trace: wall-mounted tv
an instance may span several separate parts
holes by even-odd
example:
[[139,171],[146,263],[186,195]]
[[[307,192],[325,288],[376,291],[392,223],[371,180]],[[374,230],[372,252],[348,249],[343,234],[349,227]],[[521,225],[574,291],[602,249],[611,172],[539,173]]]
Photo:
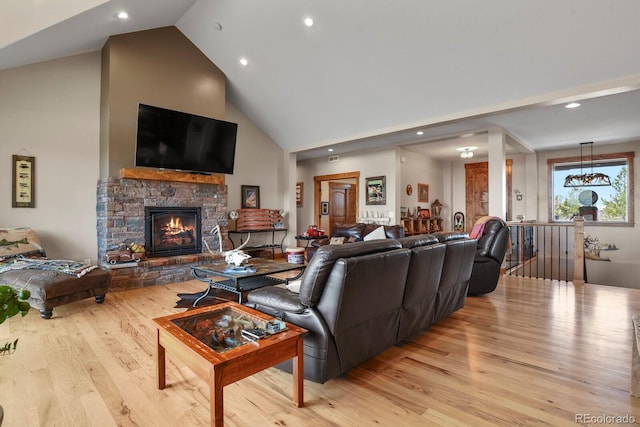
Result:
[[237,124],[229,122],[143,104],[139,104],[138,111],[135,167],[149,167],[203,173],[216,173],[233,174],[237,129]]

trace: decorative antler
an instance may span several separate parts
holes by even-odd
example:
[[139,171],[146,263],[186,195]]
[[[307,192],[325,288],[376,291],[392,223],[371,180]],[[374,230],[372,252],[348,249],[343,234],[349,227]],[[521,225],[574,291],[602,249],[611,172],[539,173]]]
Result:
[[251,235],[250,231],[245,242],[241,244],[238,248],[234,249],[235,250],[240,250],[245,247],[248,243],[250,239]]
[[[223,251],[223,240],[219,225],[216,225],[211,231],[212,235],[217,235],[219,243],[219,251],[225,255],[234,251],[238,252],[248,244],[252,233],[248,233],[246,241],[242,243],[239,247],[228,251]],[[215,255],[215,252],[211,250],[209,245],[205,239],[202,239],[206,247],[208,252]]]
[[[215,236],[216,234],[218,237],[219,246],[218,248],[219,252],[223,252],[223,242],[219,224],[218,224],[211,230],[211,234]],[[207,251],[213,255],[215,255],[214,251],[211,250],[209,245],[205,239],[203,239],[203,241],[207,249]]]

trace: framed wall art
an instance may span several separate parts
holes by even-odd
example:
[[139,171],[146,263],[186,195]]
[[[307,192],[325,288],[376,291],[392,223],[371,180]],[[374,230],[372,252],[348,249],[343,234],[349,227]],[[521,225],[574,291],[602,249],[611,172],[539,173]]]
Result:
[[260,190],[259,186],[241,185],[241,208],[260,208]]
[[12,207],[17,208],[35,208],[35,191],[34,187],[35,165],[35,157],[25,156],[13,155],[12,164]]
[[329,215],[329,202],[325,201],[326,202],[321,202],[321,214],[324,215]]
[[366,178],[366,205],[386,205],[386,176],[379,176],[377,177],[372,177]]
[[303,182],[297,182],[296,185],[296,206],[298,207],[302,207],[303,205],[303,189],[304,185]]
[[418,202],[429,202],[429,186],[428,184],[424,184],[418,183]]

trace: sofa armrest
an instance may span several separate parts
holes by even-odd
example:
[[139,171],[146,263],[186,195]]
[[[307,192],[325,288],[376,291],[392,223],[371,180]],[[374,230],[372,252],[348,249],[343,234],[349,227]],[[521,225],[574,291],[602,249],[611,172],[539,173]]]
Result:
[[285,288],[272,286],[258,289],[251,292],[247,295],[247,301],[246,306],[257,309],[261,311],[266,312],[277,317],[282,317],[281,313],[301,313],[307,308],[300,301],[298,294],[290,291]]
[[330,243],[330,238],[322,238],[320,239],[316,239],[312,241],[311,240],[310,246],[313,247],[318,247],[322,246],[327,245]]

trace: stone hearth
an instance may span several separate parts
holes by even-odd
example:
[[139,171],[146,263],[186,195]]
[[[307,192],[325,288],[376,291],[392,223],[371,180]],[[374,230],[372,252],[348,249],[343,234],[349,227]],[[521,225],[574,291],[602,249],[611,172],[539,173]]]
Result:
[[114,249],[123,243],[128,244],[133,242],[145,245],[145,206],[180,207],[201,207],[201,224],[203,236],[209,244],[218,240],[211,236],[211,230],[220,223],[224,238],[226,238],[227,222],[227,189],[224,185],[107,177],[99,180],[97,187],[97,217],[98,255],[101,266],[111,271],[112,275],[111,290],[123,290],[171,283],[192,279],[190,266],[210,262],[214,257],[206,252],[195,254],[166,257],[149,258],[132,267],[112,266],[104,261],[107,250]]

